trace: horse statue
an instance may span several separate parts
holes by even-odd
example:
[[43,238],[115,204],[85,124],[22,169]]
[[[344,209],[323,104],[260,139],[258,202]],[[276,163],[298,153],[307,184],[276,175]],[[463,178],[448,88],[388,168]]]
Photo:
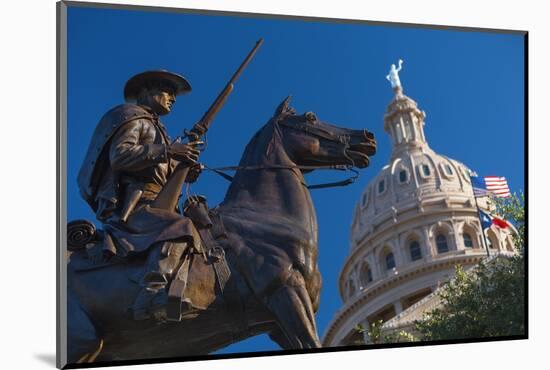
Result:
[[201,258],[196,258],[189,269],[186,296],[203,309],[182,318],[181,322],[148,320],[134,321],[127,313],[140,288],[132,278],[143,266],[143,258],[129,258],[120,263],[112,263],[93,269],[78,270],[74,265],[85,258],[85,251],[73,252],[68,263],[68,363],[158,359],[209,354],[240,340],[265,333],[283,349],[298,349],[317,348],[321,346],[315,322],[315,313],[318,309],[322,282],[318,266],[318,238],[316,214],[303,174],[318,168],[345,166],[363,168],[369,165],[369,156],[376,154],[376,143],[371,132],[337,127],[319,120],[312,111],[299,115],[289,106],[290,96],[280,104],[273,116],[254,136],[248,144],[224,199],[215,209],[223,223],[227,236],[217,241],[223,249],[231,274],[224,290],[219,289],[213,267]]

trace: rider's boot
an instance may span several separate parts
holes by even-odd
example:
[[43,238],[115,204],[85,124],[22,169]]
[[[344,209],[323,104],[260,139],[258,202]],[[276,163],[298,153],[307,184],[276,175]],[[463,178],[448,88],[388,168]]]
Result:
[[[186,243],[165,242],[161,249],[158,247],[151,250],[147,259],[147,272],[141,280],[141,289],[136,299],[132,308],[133,314],[135,320],[144,320],[153,317],[158,320],[166,320],[166,305],[168,301],[167,287],[169,280],[175,274],[181,258],[186,248]],[[191,309],[192,305],[190,300],[182,297],[182,308]]]
[[166,243],[162,243],[164,244],[152,246],[148,252],[146,263],[146,273],[140,278],[140,290],[131,309],[133,316],[135,320],[143,320],[148,319],[154,316],[159,319],[162,319],[162,311],[167,301],[167,292],[166,287],[168,283],[168,277],[160,268],[160,262],[166,250]]

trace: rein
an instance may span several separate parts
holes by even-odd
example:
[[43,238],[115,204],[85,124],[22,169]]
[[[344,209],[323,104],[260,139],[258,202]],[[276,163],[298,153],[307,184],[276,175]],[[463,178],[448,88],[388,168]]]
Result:
[[286,169],[315,170],[322,169],[329,170],[350,171],[354,173],[352,176],[344,180],[336,182],[308,185],[304,184],[309,190],[325,188],[346,186],[355,182],[359,177],[359,172],[348,165],[339,165],[317,166],[301,166],[295,165],[291,166],[279,165],[265,166],[261,165],[249,166],[231,166],[212,168],[204,165],[204,169],[214,172],[230,182],[233,182],[233,177],[223,172],[224,171],[249,170],[267,170]]

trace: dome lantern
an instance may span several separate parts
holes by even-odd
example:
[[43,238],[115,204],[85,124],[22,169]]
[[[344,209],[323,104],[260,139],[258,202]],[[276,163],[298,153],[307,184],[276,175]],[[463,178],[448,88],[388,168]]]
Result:
[[388,106],[384,118],[384,130],[391,136],[393,145],[392,157],[395,157],[401,150],[421,149],[427,146],[423,128],[425,121],[425,112],[419,109],[416,102],[412,99],[403,94],[403,88],[398,74],[402,67],[403,62],[400,58],[398,69],[393,63],[389,73],[386,77],[390,82],[395,94],[393,99]]

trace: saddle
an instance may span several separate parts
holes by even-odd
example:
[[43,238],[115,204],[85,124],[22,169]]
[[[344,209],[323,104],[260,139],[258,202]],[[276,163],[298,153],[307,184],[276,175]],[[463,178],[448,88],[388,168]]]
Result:
[[[208,210],[205,196],[191,196],[185,201],[182,213],[191,219],[201,238],[202,252],[205,262],[211,264],[214,270],[217,284],[220,294],[222,294],[231,274],[230,270],[227,263],[224,249],[218,244],[217,240],[228,238],[221,218],[216,209]],[[183,260],[177,272],[170,283],[168,293],[167,316],[168,320],[175,321],[180,321],[183,313],[194,308],[188,299],[184,299],[184,293],[187,283],[187,277],[189,272],[191,260],[188,256],[184,256]]]
[[[218,241],[227,237],[223,222],[217,208],[208,209],[205,196],[193,196],[186,201],[183,208],[186,216],[191,219],[201,238],[201,247],[199,253],[207,264],[212,266],[216,277],[216,285],[220,293],[223,293],[231,274],[225,255],[224,249],[219,245]],[[75,271],[86,271],[104,268],[111,265],[125,262],[127,258],[108,252],[116,249],[113,241],[109,234],[97,229],[93,223],[87,220],[75,220],[67,224],[67,243],[69,252],[74,253],[71,257],[71,268]],[[167,319],[173,321],[180,321],[184,313],[195,308],[188,299],[183,299],[189,272],[194,260],[189,253],[184,253],[168,285],[168,303],[166,309]],[[111,256],[103,261],[93,261],[85,251],[96,246]],[[136,281],[135,277],[130,277],[131,280]]]

